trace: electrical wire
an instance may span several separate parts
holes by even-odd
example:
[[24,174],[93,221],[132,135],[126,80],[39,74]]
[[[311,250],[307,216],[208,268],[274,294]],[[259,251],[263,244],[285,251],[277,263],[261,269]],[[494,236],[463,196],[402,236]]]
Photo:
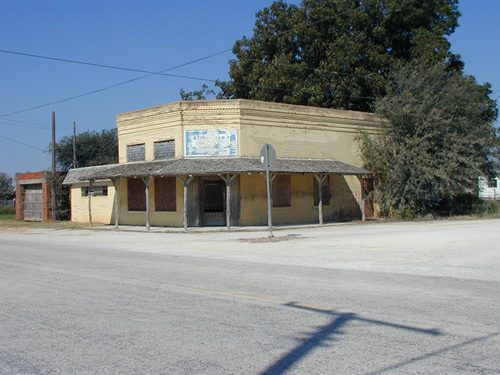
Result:
[[[47,103],[26,108],[2,114],[0,116],[4,117],[41,108],[87,96],[143,79],[155,75],[166,75],[165,72],[195,63],[201,61],[232,51],[232,47],[198,59],[192,60],[182,64],[156,72],[151,72],[143,70],[122,67],[118,67],[110,65],[86,62],[75,60],[52,57],[7,50],[0,50],[1,52],[40,58],[48,58],[48,59],[62,62],[94,66],[103,68],[116,69],[147,73],[147,74],[98,89]],[[310,26],[337,17],[350,13],[357,9],[352,9],[347,11],[330,16],[314,22],[304,23]],[[216,83],[219,80],[205,79],[199,77],[195,77],[171,75],[173,77],[206,81]],[[289,29],[275,34],[277,36],[293,31],[293,29]],[[367,99],[372,100],[376,98],[368,97],[356,97],[360,99]],[[272,88],[276,90],[283,90],[280,88]],[[247,84],[240,84],[246,86],[251,86]]]
[[48,126],[30,125],[26,125],[22,124],[12,123],[2,120],[0,120],[0,124],[4,126],[18,127],[22,128],[41,129],[46,130],[50,127]]
[[48,151],[43,149],[42,149],[36,146],[31,145],[23,142],[6,136],[0,135],[0,138],[2,138],[18,144],[38,150],[44,152]]
[[[90,66],[109,69],[127,71],[141,73],[145,73],[149,75],[159,75],[177,78],[205,81],[211,81],[215,82],[216,80],[212,79],[196,77],[181,75],[171,74],[165,73],[166,70],[156,72],[148,70],[139,69],[117,66],[104,64],[81,61],[47,56],[41,55],[32,54],[20,52],[0,49],[0,53],[4,53],[18,55],[49,60]],[[185,63],[175,67],[167,69],[170,70],[175,69],[179,67],[188,64]],[[231,50],[225,50],[214,54],[217,55],[230,51]],[[188,63],[192,63],[200,61],[202,59],[196,59],[198,60]],[[213,55],[209,55],[211,56],[203,58],[203,60],[214,56]]]
[[[176,75],[166,74],[165,72],[185,66],[217,56],[229,51],[231,50],[224,50],[204,57],[189,61],[172,67],[156,72],[148,72],[147,74],[131,79],[114,84],[98,89],[79,94],[39,105],[30,107],[7,113],[1,114],[0,116],[4,117],[41,108],[87,96],[124,85],[133,82],[155,75],[165,75],[173,77],[194,79],[200,81],[207,82],[205,81],[216,82],[216,80],[210,79],[205,79],[198,77],[192,77]],[[98,65],[97,63],[92,65]],[[147,72],[146,70],[141,72]]]

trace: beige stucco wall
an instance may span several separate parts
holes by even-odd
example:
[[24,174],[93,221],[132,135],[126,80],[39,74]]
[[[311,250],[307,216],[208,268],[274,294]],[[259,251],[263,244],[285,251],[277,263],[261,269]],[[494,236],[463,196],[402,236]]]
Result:
[[[114,198],[115,190],[112,183],[109,181],[102,182],[100,181],[95,183],[95,185],[104,185],[108,187],[108,196],[92,196],[91,202],[92,220],[95,223],[110,224],[114,221]],[[88,184],[75,184],[71,186],[71,215],[72,221],[77,222],[84,223],[89,221],[89,212],[88,205],[89,197],[82,197],[81,192],[81,187],[88,186]]]
[[[291,190],[291,207],[272,207],[273,223],[277,225],[282,224],[318,223],[318,207],[314,205],[314,176],[307,174],[291,174],[290,178]],[[361,212],[359,208],[361,193],[358,177],[330,175],[330,205],[323,205],[323,216],[326,221],[336,221],[361,218]],[[267,200],[264,174],[246,174],[241,176],[240,191],[241,198],[240,203],[240,225],[267,225]]]
[[[183,225],[183,185],[178,177],[176,180],[176,190],[177,194],[176,201],[176,211],[169,212],[161,211],[156,211],[154,199],[155,193],[155,188],[154,179],[151,179],[149,186],[150,188],[150,222],[152,226],[166,226],[179,227]],[[120,191],[120,206],[119,223],[127,225],[145,225],[146,219],[146,215],[145,211],[128,211],[127,179],[121,179],[119,187]]]
[[145,143],[145,154],[146,160],[154,160],[154,142],[175,139],[176,143],[176,157],[182,157],[182,146],[181,121],[181,113],[173,106],[165,107],[156,107],[128,113],[122,114],[117,117],[117,124],[119,143],[119,163],[123,163],[127,162],[127,145],[132,145],[140,143]]
[[[318,207],[314,205],[313,176],[308,174],[292,174],[290,179],[291,187],[291,207],[273,207],[273,223],[277,225],[281,224],[318,223]],[[323,214],[326,222],[360,218],[359,202],[360,198],[360,185],[357,177],[330,175],[330,204],[323,207]],[[265,184],[265,179],[262,174],[240,175],[240,225],[267,225],[267,206]],[[150,183],[150,221],[152,226],[179,227],[183,226],[183,185],[178,177],[176,183],[176,212],[159,212],[155,210],[155,204],[154,200],[155,188],[154,179]],[[93,222],[108,224],[114,223],[114,187],[108,182],[108,196],[92,196],[92,212]],[[120,205],[119,222],[123,225],[145,225],[147,214],[143,211],[128,211],[127,180],[122,178],[119,186],[120,192]],[[81,184],[72,186],[72,219],[76,222],[88,222],[88,197],[82,197],[80,188],[85,184]]]
[[126,162],[126,145],[146,143],[146,160],[154,160],[153,142],[175,138],[176,144],[176,157],[184,157],[184,135],[186,130],[215,129],[234,129],[238,131],[238,156],[258,156],[264,143],[272,143],[279,157],[320,158],[334,159],[361,167],[358,144],[355,138],[360,131],[372,133],[379,127],[381,120],[378,116],[369,113],[339,110],[247,100],[219,100],[207,101],[179,102],[117,115],[117,123],[119,139],[119,157],[120,163]]
[[[239,133],[240,111],[237,101],[220,101],[224,104],[219,104],[219,101],[196,101],[192,102],[180,102],[117,115],[117,123],[119,142],[119,163],[127,163],[127,146],[141,143],[145,143],[145,157],[147,161],[154,160],[154,142],[175,139],[175,153],[176,157],[183,157],[185,153],[184,146],[184,135],[186,130],[215,129],[236,129]],[[241,139],[238,133],[238,141]]]
[[242,156],[258,156],[263,144],[268,143],[272,144],[278,157],[303,158],[322,158],[339,160],[357,166],[362,166],[356,137],[360,131],[372,133],[378,128],[380,121],[376,115],[368,113],[272,103],[264,103],[252,101],[241,101],[241,121],[240,132],[242,140],[240,152]]

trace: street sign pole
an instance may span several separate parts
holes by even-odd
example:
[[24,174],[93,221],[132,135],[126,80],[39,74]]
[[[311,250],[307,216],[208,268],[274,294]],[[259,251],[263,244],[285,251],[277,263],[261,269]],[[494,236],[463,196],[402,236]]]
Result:
[[269,169],[269,164],[267,163],[265,164],[266,176],[266,182],[267,196],[268,216],[269,237],[274,237],[274,235],[272,229],[272,217],[271,196],[271,185]]
[[274,237],[272,229],[272,210],[271,189],[270,166],[275,161],[276,157],[274,148],[270,144],[266,144],[262,147],[261,154],[262,162],[263,162],[266,174],[266,185],[267,195],[268,217],[268,223],[269,233],[268,237]]

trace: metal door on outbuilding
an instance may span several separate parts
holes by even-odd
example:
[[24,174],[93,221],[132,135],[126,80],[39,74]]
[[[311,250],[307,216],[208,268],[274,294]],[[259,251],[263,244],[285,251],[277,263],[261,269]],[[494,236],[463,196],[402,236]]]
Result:
[[26,221],[42,221],[43,205],[43,199],[42,184],[31,184],[29,185],[24,185],[23,214],[23,219]]

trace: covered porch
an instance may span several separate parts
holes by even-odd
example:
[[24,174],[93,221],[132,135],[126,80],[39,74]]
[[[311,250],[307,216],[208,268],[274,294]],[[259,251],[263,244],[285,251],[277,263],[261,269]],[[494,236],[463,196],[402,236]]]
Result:
[[[262,190],[265,185],[265,174],[260,158],[183,158],[158,161],[117,164],[74,169],[69,172],[64,182],[68,185],[85,184],[89,189],[87,208],[89,227],[93,222],[93,189],[98,181],[110,181],[115,190],[113,208],[113,221],[116,228],[121,224],[130,224],[129,215],[137,217],[136,221],[150,230],[151,226],[169,226],[156,217],[161,214],[176,217],[175,226],[181,226],[187,231],[189,227],[208,226],[225,226],[229,229],[237,225],[264,225],[267,220],[261,206],[267,202]],[[366,218],[366,192],[363,188],[363,179],[370,176],[370,171],[334,160],[322,159],[299,159],[284,158],[276,160],[271,169],[272,177],[273,216],[276,209],[278,221],[294,223],[292,219],[306,223],[322,223],[335,217],[332,213],[344,211],[362,220]],[[341,180],[346,193],[331,202],[332,183],[337,188]],[[159,207],[171,207],[172,213],[159,213]],[[130,209],[138,201],[143,202],[136,211]],[[335,211],[341,202],[345,207]],[[131,197],[133,191],[141,196]],[[168,188],[169,179],[174,183]]]

